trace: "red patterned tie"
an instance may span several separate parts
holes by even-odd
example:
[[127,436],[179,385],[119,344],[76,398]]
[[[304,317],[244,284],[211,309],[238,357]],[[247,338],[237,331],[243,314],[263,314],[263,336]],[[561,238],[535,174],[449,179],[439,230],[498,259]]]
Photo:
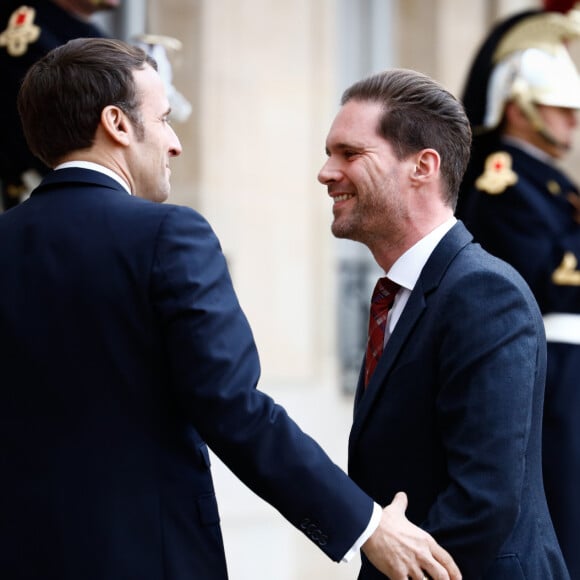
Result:
[[368,339],[365,362],[365,387],[367,386],[383,351],[385,330],[388,313],[393,303],[396,294],[400,286],[387,278],[383,277],[378,280],[372,296],[370,310]]

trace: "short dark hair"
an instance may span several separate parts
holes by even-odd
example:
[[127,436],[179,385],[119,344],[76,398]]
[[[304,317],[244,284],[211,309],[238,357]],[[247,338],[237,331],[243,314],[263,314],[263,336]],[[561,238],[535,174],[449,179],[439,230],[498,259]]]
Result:
[[118,40],[99,38],[79,38],[55,48],[30,67],[19,90],[17,103],[24,133],[30,150],[48,166],[53,167],[66,155],[73,151],[90,147],[93,143],[102,110],[108,105],[116,105],[124,111],[137,129],[142,131],[140,112],[140,102],[133,75],[135,70],[141,70],[148,65],[157,70],[157,63],[141,49]]
[[389,69],[355,83],[342,94],[341,104],[343,105],[352,100],[377,102],[383,105],[383,111],[376,131],[391,144],[398,158],[402,159],[425,148],[431,148],[437,151],[441,158],[441,174],[447,187],[447,191],[445,201],[454,209],[456,205],[459,187],[469,160],[471,143],[471,132],[470,125],[462,105],[455,97],[435,81],[422,73],[405,69]]

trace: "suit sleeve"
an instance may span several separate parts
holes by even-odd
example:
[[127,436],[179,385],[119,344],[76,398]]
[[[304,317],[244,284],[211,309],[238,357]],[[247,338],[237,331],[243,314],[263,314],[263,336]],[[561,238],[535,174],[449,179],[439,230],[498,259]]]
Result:
[[237,300],[219,243],[207,222],[193,210],[175,207],[168,214],[159,231],[152,280],[152,294],[164,336],[170,364],[170,382],[180,407],[196,430],[226,465],[246,484],[321,548],[332,559],[339,561],[364,530],[371,517],[372,501],[328,457],[315,441],[301,431],[281,406],[256,388],[260,371],[258,355],[251,330]]

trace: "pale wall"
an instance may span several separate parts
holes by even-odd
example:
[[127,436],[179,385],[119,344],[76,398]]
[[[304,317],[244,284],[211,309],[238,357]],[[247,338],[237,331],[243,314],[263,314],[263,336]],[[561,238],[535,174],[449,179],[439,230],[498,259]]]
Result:
[[333,67],[331,49],[333,25],[332,2],[321,0],[270,1],[266,0],[218,0],[195,2],[185,9],[177,0],[151,5],[159,31],[179,36],[185,45],[174,83],[194,104],[193,120],[186,126],[176,126],[184,147],[182,158],[174,163],[174,200],[198,208],[210,221],[220,237],[242,305],[252,324],[262,357],[265,379],[276,381],[308,381],[324,373],[333,352],[332,289],[327,289],[330,269],[329,234],[330,203],[315,177],[324,157],[324,135],[329,119]]

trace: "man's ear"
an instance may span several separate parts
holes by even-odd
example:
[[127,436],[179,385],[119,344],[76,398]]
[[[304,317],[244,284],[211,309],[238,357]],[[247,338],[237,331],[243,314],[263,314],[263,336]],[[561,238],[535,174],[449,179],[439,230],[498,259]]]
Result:
[[113,105],[109,105],[102,110],[101,115],[101,124],[106,133],[117,143],[124,146],[128,146],[130,142],[130,123],[125,113],[118,107]]
[[439,176],[439,172],[441,160],[438,152],[433,149],[424,149],[416,154],[414,160],[414,168],[412,172],[411,179],[423,182],[427,180],[435,178]]

